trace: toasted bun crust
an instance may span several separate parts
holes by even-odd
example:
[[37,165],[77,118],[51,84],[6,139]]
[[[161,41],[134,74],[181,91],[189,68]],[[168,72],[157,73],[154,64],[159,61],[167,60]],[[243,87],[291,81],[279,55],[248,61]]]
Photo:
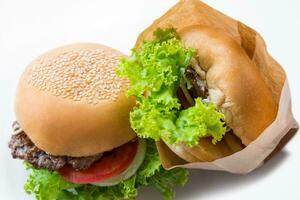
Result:
[[134,99],[129,99],[124,96],[124,90],[128,82],[124,79],[116,78],[114,71],[120,57],[125,56],[117,51],[108,47],[97,44],[81,43],[61,47],[50,51],[42,55],[35,60],[27,67],[20,80],[18,85],[15,103],[15,111],[17,120],[22,128],[36,146],[50,154],[55,155],[62,155],[78,157],[92,155],[113,149],[133,139],[136,136],[130,127],[129,118],[129,113],[134,104]]

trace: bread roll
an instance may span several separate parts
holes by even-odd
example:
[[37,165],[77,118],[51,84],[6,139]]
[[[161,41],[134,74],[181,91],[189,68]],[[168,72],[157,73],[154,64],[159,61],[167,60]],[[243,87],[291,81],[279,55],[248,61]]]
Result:
[[[240,140],[227,133],[225,139],[215,145],[211,144],[211,139],[207,138],[200,139],[198,145],[192,148],[189,148],[182,144],[176,147],[169,145],[170,148],[180,157],[190,162],[203,161],[210,161],[227,156],[244,148],[240,141],[245,145],[256,139],[264,129],[272,123],[276,116],[277,106],[274,100],[271,92],[261,77],[259,72],[242,48],[233,40],[221,31],[207,27],[201,26],[192,26],[180,30],[179,33],[182,43],[187,47],[193,47],[196,51],[196,58],[201,67],[206,73],[206,80],[209,92],[209,98],[225,116],[226,125],[230,127],[232,131]],[[192,155],[198,159],[190,159]]]

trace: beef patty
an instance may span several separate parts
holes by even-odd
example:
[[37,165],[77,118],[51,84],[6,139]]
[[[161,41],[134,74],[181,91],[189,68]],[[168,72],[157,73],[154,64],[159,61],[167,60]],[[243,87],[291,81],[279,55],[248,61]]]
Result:
[[34,144],[29,138],[23,131],[20,131],[16,134],[12,135],[11,139],[9,143],[9,148],[11,149],[11,153],[13,158],[18,158],[24,160],[33,165],[34,168],[41,169],[39,168],[47,169],[51,171],[57,170],[61,168],[66,165],[70,165],[76,170],[83,170],[89,168],[93,163],[101,158],[103,154],[98,154],[93,156],[81,157],[57,156],[50,155],[36,146]]
[[187,89],[188,94],[184,93],[183,88],[179,87],[177,91],[177,96],[181,105],[183,109],[186,109],[190,107],[194,106],[194,102],[189,101],[187,95],[194,99],[200,97],[202,98],[200,99],[207,99],[209,95],[208,90],[206,83],[206,81],[202,79],[192,67],[188,67],[185,73],[185,75],[186,79],[190,82],[191,86],[189,89]]

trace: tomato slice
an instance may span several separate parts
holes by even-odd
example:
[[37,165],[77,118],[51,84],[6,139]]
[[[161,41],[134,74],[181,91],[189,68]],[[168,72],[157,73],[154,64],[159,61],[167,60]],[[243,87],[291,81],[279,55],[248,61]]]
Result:
[[109,152],[104,153],[104,155],[89,168],[84,170],[77,171],[68,165],[65,166],[58,171],[64,178],[66,180],[73,183],[82,184],[86,184],[100,182],[104,181],[123,172],[125,170],[126,170],[133,160],[137,152],[138,146],[138,140],[127,143]]

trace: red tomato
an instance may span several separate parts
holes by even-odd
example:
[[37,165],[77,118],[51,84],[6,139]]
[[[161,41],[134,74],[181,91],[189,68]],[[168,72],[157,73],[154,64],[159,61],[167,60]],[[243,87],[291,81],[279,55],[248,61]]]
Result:
[[95,162],[89,169],[77,171],[70,166],[64,166],[63,168],[59,169],[59,173],[64,177],[64,179],[70,182],[80,184],[86,184],[99,182],[104,181],[114,176],[118,175],[128,168],[135,156],[138,148],[138,140],[127,143],[124,145],[104,154],[102,158]]

